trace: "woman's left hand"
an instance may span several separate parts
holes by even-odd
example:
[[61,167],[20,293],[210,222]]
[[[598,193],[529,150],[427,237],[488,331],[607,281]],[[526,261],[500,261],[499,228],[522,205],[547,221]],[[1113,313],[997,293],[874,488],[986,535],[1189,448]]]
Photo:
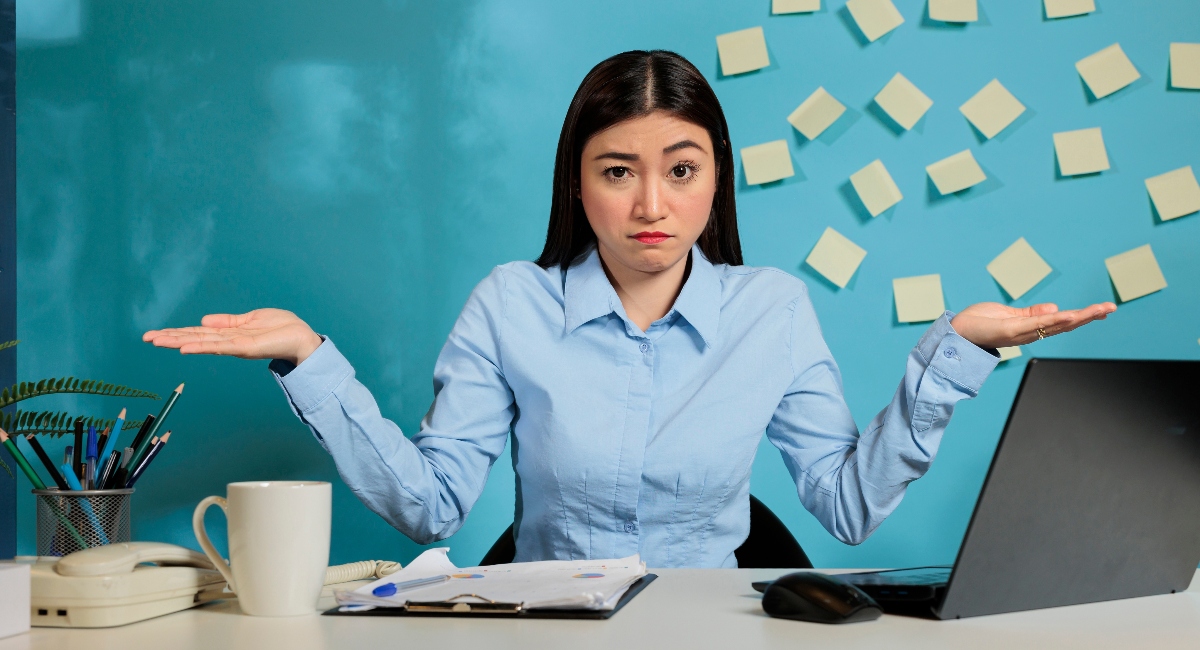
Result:
[[1053,303],[1045,303],[1023,308],[1010,307],[997,303],[980,303],[972,305],[957,313],[950,323],[957,333],[981,348],[996,348],[1023,345],[1043,338],[1070,331],[1095,320],[1102,320],[1118,309],[1114,303],[1104,302],[1078,310],[1060,311]]

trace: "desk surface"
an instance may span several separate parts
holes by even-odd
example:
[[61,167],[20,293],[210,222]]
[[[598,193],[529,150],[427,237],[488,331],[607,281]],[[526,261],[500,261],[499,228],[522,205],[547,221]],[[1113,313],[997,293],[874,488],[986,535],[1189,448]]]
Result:
[[1200,578],[1185,593],[951,621],[937,621],[891,616],[867,623],[833,626],[772,619],[762,612],[759,595],[749,585],[754,580],[777,578],[781,570],[669,569],[654,571],[661,576],[609,621],[476,619],[305,617],[276,619],[241,616],[236,600],[220,601],[199,608],[117,628],[86,630],[36,628],[29,634],[0,640],[0,650],[46,649],[229,648],[286,648],[291,649],[404,647],[419,650],[439,648],[510,648],[524,650],[543,648],[602,649],[637,647],[737,648],[856,647],[933,649],[940,648],[1011,648],[1015,647],[1098,648],[1118,647],[1200,648]]

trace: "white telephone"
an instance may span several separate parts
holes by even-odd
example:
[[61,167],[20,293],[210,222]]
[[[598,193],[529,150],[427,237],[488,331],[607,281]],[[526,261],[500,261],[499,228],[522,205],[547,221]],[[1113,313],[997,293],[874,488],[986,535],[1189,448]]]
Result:
[[[38,557],[31,571],[31,625],[46,627],[107,627],[123,625],[179,611],[217,599],[237,597],[224,591],[225,580],[204,554],[170,544],[151,542],[129,542],[83,550],[61,558]],[[398,571],[400,563],[370,560],[327,568],[326,585],[364,579],[376,579]]]

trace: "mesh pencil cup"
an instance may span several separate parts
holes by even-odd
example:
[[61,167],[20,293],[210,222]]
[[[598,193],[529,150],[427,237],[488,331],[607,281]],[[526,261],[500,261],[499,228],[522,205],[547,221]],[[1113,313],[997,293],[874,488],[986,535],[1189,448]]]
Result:
[[131,499],[134,488],[77,491],[52,489],[32,491],[36,499],[36,548],[38,556],[64,556],[83,549],[131,541]]

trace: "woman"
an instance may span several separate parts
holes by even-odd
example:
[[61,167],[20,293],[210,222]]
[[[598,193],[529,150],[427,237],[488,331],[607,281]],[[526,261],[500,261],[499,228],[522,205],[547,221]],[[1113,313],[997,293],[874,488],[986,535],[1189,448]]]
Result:
[[674,53],[634,51],[604,60],[585,77],[570,106],[560,136],[548,235],[539,260],[500,265],[474,289],[437,360],[434,373],[435,400],[411,442],[385,417],[335,346],[290,312],[271,309],[205,316],[200,327],[147,331],[144,340],[183,352],[268,359],[294,410],[333,457],[344,480],[365,504],[419,544],[446,538],[462,525],[511,433],[517,492],[515,520],[516,560],[621,557],[639,553],[650,566],[736,567],[734,551],[748,535],[750,467],[763,432],[781,452],[804,504],[838,540],[861,543],[900,502],[908,483],[927,472],[956,401],[974,396],[998,360],[995,350],[1071,330],[1116,310],[1111,302],[1063,313],[1049,303],[1019,310],[988,302],[943,315],[928,329],[908,358],[906,373],[891,402],[860,436],[842,396],[841,380],[802,282],[776,269],[743,267],[735,215],[732,147],[719,101],[697,69]]

